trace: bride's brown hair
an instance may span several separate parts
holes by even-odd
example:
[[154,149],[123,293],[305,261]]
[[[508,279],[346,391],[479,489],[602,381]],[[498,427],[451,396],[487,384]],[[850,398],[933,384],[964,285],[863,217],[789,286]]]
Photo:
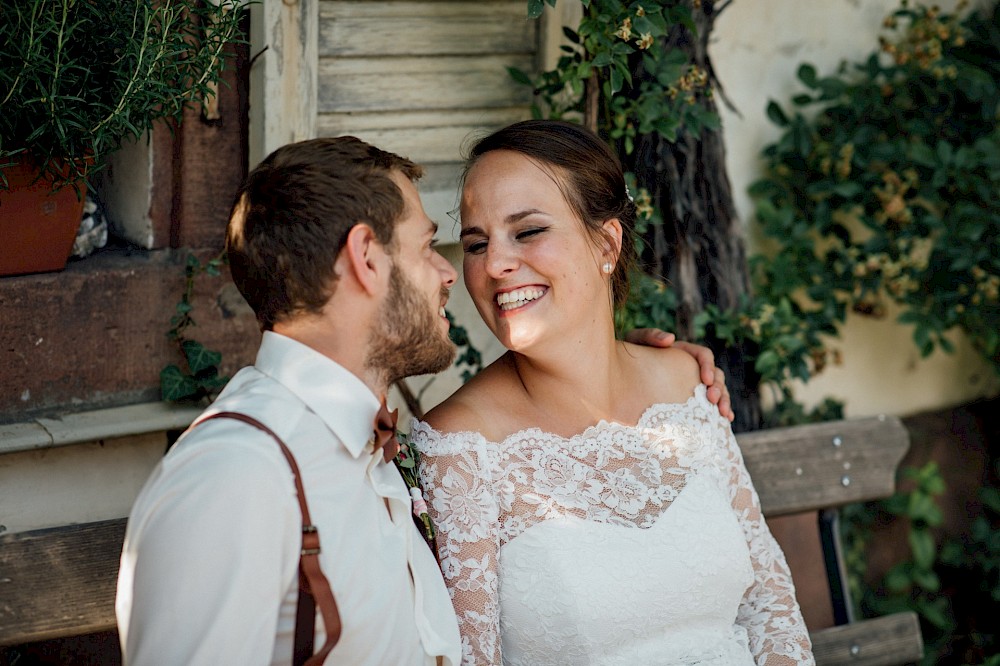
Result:
[[610,280],[614,306],[619,309],[626,301],[629,293],[629,276],[637,261],[634,237],[636,206],[629,196],[620,162],[608,146],[592,132],[578,125],[562,121],[546,120],[529,120],[516,123],[492,133],[476,142],[469,153],[465,169],[466,175],[482,155],[499,150],[507,150],[519,153],[542,165],[552,168],[554,178],[567,201],[582,221],[586,230],[599,248],[609,241],[602,225],[606,221],[616,217],[621,224],[623,233],[621,248]]

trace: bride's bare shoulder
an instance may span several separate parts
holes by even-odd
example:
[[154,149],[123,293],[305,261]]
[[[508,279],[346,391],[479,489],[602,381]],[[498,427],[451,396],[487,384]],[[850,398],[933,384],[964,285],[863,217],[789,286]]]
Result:
[[505,401],[503,396],[510,391],[511,377],[509,366],[505,357],[501,357],[470,380],[449,397],[426,414],[424,420],[437,431],[443,433],[463,432],[467,431],[480,432],[488,437],[492,431],[497,412],[501,410]]
[[634,345],[627,345],[632,357],[636,362],[637,371],[643,378],[643,384],[660,402],[684,402],[689,398],[700,383],[700,370],[697,360],[686,352],[675,348],[664,349]]

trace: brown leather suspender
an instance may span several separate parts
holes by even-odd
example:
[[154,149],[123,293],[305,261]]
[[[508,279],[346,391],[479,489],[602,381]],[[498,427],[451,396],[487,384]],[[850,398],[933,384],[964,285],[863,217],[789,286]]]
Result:
[[[252,417],[236,412],[219,412],[197,421],[193,426],[214,418],[229,418],[244,422],[270,435],[278,444],[292,471],[302,518],[302,540],[299,564],[299,589],[293,657],[294,666],[320,666],[341,636],[342,625],[336,602],[328,581],[319,565],[320,541],[318,530],[312,523],[298,467],[294,457],[282,440],[269,428]],[[313,654],[315,626],[315,608],[318,603],[326,631],[326,641],[319,651]]]

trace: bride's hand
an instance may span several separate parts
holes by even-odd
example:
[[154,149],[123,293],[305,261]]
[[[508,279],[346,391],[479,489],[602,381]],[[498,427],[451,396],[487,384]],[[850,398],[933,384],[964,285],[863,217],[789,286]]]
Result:
[[729,391],[725,384],[724,372],[714,364],[714,353],[708,347],[684,341],[677,341],[675,335],[658,329],[650,328],[640,328],[627,332],[625,338],[628,342],[649,346],[665,348],[671,346],[686,352],[696,359],[700,368],[701,380],[707,387],[706,395],[710,402],[717,405],[721,415],[732,422],[735,416],[731,406]]

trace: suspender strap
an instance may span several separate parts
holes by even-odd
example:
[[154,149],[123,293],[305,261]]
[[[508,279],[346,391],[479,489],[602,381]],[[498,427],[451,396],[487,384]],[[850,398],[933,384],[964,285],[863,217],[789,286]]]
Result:
[[[339,639],[342,628],[341,620],[335,599],[327,579],[321,570],[318,557],[321,550],[318,530],[312,523],[298,467],[294,457],[283,441],[269,428],[252,417],[236,412],[219,412],[196,421],[195,425],[214,418],[230,418],[249,424],[272,437],[278,444],[292,471],[302,518],[302,539],[299,566],[299,589],[293,657],[293,665],[320,666]],[[315,608],[318,603],[326,631],[326,641],[319,651],[313,655],[315,624]]]

